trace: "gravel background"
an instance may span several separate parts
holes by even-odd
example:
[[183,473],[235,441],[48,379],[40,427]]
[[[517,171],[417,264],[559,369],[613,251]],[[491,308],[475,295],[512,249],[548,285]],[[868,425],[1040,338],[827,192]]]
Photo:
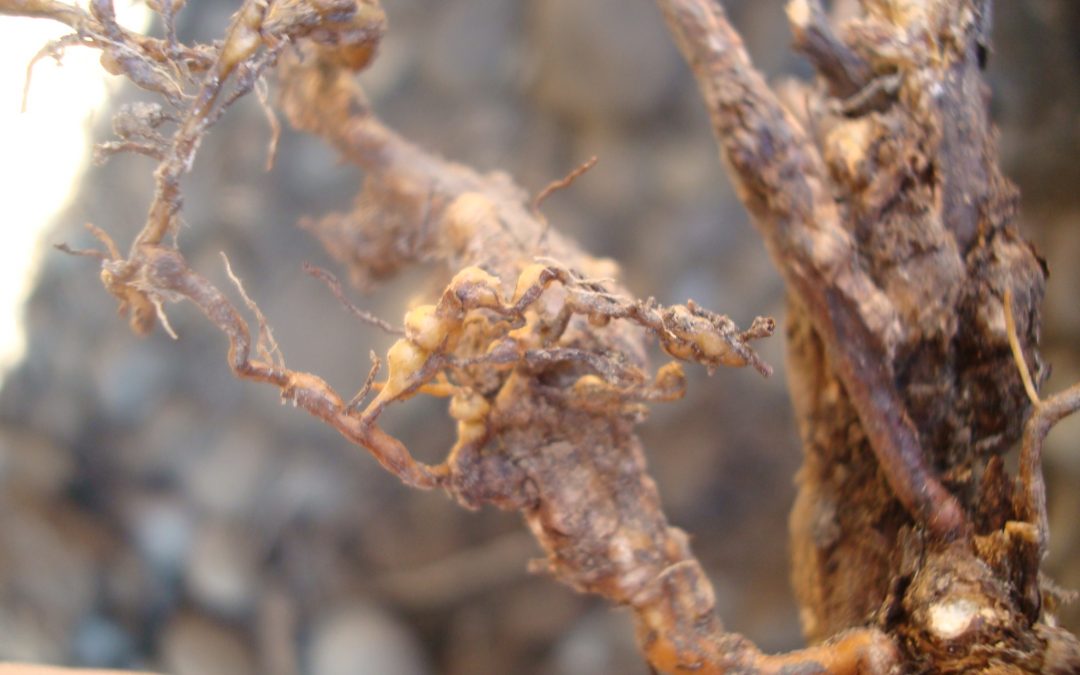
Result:
[[[129,334],[88,261],[50,254],[26,311],[30,351],[0,391],[0,657],[86,665],[155,668],[182,675],[293,674],[645,674],[625,615],[525,572],[525,561],[539,553],[513,514],[464,511],[441,495],[408,491],[378,469],[374,462],[304,414],[279,405],[274,392],[233,381],[224,364],[224,340],[186,305],[169,312],[180,341],[158,333],[142,341]],[[424,146],[483,169],[505,168],[533,192],[595,153],[600,165],[544,205],[549,220],[596,253],[620,260],[632,290],[672,303],[692,298],[745,324],[756,314],[783,315],[780,283],[722,171],[697,93],[649,0],[385,0],[392,28],[365,83],[383,119]],[[772,651],[800,644],[799,626],[787,582],[786,523],[800,453],[784,388],[782,341],[774,338],[762,350],[779,372],[767,382],[748,371],[694,374],[687,400],[657,408],[642,430],[669,517],[688,531],[715,584],[724,622]],[[300,273],[301,261],[331,264],[313,241],[292,225],[301,217],[347,207],[361,177],[315,140],[285,131],[274,171],[262,172],[268,129],[257,106],[241,103],[209,137],[186,184],[184,249],[195,268],[224,283],[218,251],[224,250],[271,321],[291,367],[318,372],[343,391],[363,382],[370,347],[384,352],[389,340],[352,321],[321,286]],[[1055,367],[1050,391],[1080,379],[1080,162],[1080,4],[1072,0],[998,2],[996,47],[990,70],[1004,166],[1024,191],[1023,227],[1048,259],[1052,272],[1045,312],[1045,354]],[[82,222],[100,224],[126,245],[146,211],[152,165],[144,158],[122,158],[86,174],[84,187],[49,239],[86,245]],[[1063,585],[1080,588],[1080,447],[1080,423],[1074,419],[1051,434],[1047,461],[1053,534],[1048,570]],[[780,0],[725,2],[759,66],[773,78],[809,72],[791,52]],[[390,415],[388,424],[422,457],[433,460],[449,446],[452,427],[436,405],[417,402]],[[380,289],[363,303],[395,321],[412,297],[429,291],[418,272]],[[191,1],[180,18],[183,35],[215,38],[233,4]],[[1065,619],[1080,630],[1080,612]]]

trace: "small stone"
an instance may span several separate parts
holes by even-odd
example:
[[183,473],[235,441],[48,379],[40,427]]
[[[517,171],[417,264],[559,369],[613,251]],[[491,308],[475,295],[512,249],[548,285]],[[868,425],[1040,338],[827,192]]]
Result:
[[260,515],[280,523],[286,523],[300,518],[327,519],[347,512],[358,518],[368,517],[374,508],[363,495],[350,494],[350,489],[356,487],[352,476],[332,457],[328,457],[319,449],[308,447],[290,453],[282,459],[280,470],[266,483],[270,504],[268,510]]
[[254,548],[251,539],[242,531],[218,521],[210,521],[202,524],[195,538],[186,570],[187,585],[192,596],[209,609],[219,614],[233,616],[241,614],[253,606],[256,594],[258,578]]
[[647,670],[631,639],[633,632],[626,614],[611,612],[605,608],[587,614],[571,626],[568,632],[556,645],[552,654],[550,671],[558,675],[576,675],[580,673],[606,673],[645,674]]
[[150,565],[156,575],[167,578],[175,576],[182,570],[190,549],[194,527],[193,516],[188,507],[175,497],[151,495],[135,497],[125,510],[130,520],[129,527],[136,547],[141,555]]
[[5,660],[29,662],[60,662],[63,657],[56,636],[51,634],[34,613],[26,608],[19,608],[5,604],[0,609],[0,656]]
[[268,462],[268,449],[274,447],[273,440],[252,422],[230,427],[212,447],[206,449],[188,468],[183,478],[187,490],[194,502],[211,513],[230,516],[253,512],[256,498],[263,484],[265,468]]
[[105,668],[123,667],[128,665],[133,655],[134,639],[120,626],[104,616],[93,614],[83,619],[73,635],[71,649],[72,659],[81,666]]
[[212,432],[207,423],[207,410],[190,399],[175,393],[152,416],[141,422],[137,429],[117,439],[117,447],[109,451],[125,469],[140,478],[165,479],[171,480],[198,456],[198,452],[208,444]]
[[324,617],[316,623],[308,652],[308,671],[312,675],[425,675],[432,672],[415,637],[404,628],[401,623],[380,609],[368,604],[355,604]]
[[236,631],[193,613],[182,613],[173,619],[165,630],[162,650],[165,670],[172,675],[247,675],[255,672],[253,657]]
[[160,385],[168,379],[171,363],[167,354],[149,342],[136,342],[132,344],[107,343],[101,353],[96,356],[94,362],[96,397],[106,414],[116,422],[138,423],[145,420],[166,396],[167,389]]
[[162,597],[164,589],[159,585],[163,580],[154,576],[153,571],[142,556],[129,544],[115,550],[104,563],[104,574],[99,587],[100,601],[118,614],[124,616],[137,616],[143,609],[149,598]]

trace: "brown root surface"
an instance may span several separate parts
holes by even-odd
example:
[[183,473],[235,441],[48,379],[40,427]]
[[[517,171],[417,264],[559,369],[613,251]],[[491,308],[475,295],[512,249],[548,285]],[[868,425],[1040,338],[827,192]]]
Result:
[[[387,21],[374,0],[244,2],[214,44],[184,45],[175,41],[173,3],[163,5],[164,39],[135,35],[118,26],[109,0],[94,0],[88,11],[56,2],[0,0],[0,13],[53,18],[75,31],[41,54],[77,45],[101,49],[104,67],[161,96],[167,105],[132,105],[116,118],[117,139],[98,148],[102,157],[129,150],[158,160],[154,197],[143,228],[125,256],[102,228],[90,227],[106,251],[72,251],[101,260],[101,280],[140,335],[167,324],[167,303],[190,301],[228,338],[227,363],[237,377],[276,386],[282,398],[333,427],[410,487],[443,489],[469,509],[488,504],[520,512],[545,555],[536,570],[632,610],[643,654],[654,669],[672,673],[1077,672],[1080,654],[1076,639],[1053,626],[1053,592],[1037,571],[1047,540],[1040,448],[1051,426],[1079,405],[1075,388],[1041,402],[1034,388],[1043,375],[1036,348],[1045,269],[1012,224],[1018,194],[997,170],[980,69],[985,54],[987,2],[865,0],[861,14],[834,28],[816,0],[793,0],[788,7],[797,45],[821,75],[786,107],[755,69],[719,5],[708,0],[658,0],[666,21],[699,83],[723,157],[790,291],[788,338],[793,396],[806,454],[791,522],[795,583],[811,648],[770,657],[720,623],[713,591],[683,532],[668,523],[634,428],[652,402],[678,399],[686,386],[681,364],[769,369],[750,344],[773,333],[774,321],[760,317],[745,329],[691,301],[674,306],[633,298],[619,283],[617,265],[588,255],[550,226],[539,207],[551,190],[568,188],[589,162],[533,199],[502,173],[483,174],[433,155],[394,133],[372,113],[353,75],[373,58]],[[270,73],[278,75],[280,106],[294,127],[321,137],[366,175],[352,210],[304,223],[359,285],[371,284],[415,262],[437,261],[451,276],[439,295],[405,313],[403,331],[352,308],[332,274],[312,270],[362,319],[401,335],[351,400],[315,374],[289,369],[256,302],[225,262],[229,276],[253,323],[177,250],[182,181],[208,131],[234,101],[259,88]],[[385,408],[421,395],[444,397],[458,429],[443,461],[426,465],[377,424]],[[1004,472],[1001,456],[1020,439],[1028,415],[1017,485]],[[651,338],[674,360],[653,371],[645,355]]]

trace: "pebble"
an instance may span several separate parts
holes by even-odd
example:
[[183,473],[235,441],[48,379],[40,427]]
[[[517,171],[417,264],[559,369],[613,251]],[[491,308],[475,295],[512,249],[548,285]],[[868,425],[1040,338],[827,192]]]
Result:
[[71,656],[75,662],[87,667],[114,668],[128,665],[133,655],[134,641],[131,635],[122,627],[108,618],[99,614],[93,614],[81,620],[72,637]]
[[158,577],[169,578],[177,576],[182,570],[189,554],[196,525],[191,509],[178,498],[170,495],[147,495],[134,497],[125,511],[129,519],[128,526],[136,548]]
[[95,374],[96,398],[104,413],[112,419],[133,424],[143,422],[160,403],[168,392],[159,385],[167,379],[172,362],[164,351],[147,341],[137,341],[132,344],[107,343],[94,360],[93,370]]
[[356,603],[328,614],[316,622],[308,652],[308,672],[312,675],[427,675],[433,672],[427,664],[421,646],[413,635],[396,619],[377,607],[362,603]]
[[251,609],[254,604],[258,589],[259,577],[256,562],[256,557],[251,537],[239,527],[225,523],[220,520],[211,520],[201,524],[196,534],[186,569],[187,586],[193,598],[216,614],[228,616],[239,616]]
[[193,613],[181,612],[171,620],[165,630],[162,648],[164,670],[171,675],[253,675],[255,671],[254,660],[250,650],[236,630]]
[[193,501],[209,513],[227,516],[254,512],[256,498],[265,479],[264,469],[268,463],[268,449],[274,446],[273,440],[255,424],[232,425],[209,447],[204,450],[186,469],[182,479],[188,494]]
[[629,615],[624,612],[612,612],[607,606],[590,612],[572,624],[554,647],[550,660],[550,671],[556,675],[577,675],[585,673],[619,673],[627,675],[644,675],[649,671],[631,639],[632,629]]
[[0,608],[0,658],[12,661],[47,663],[61,662],[63,658],[58,635],[51,634],[35,612],[25,605],[17,606],[13,603],[5,602]]
[[370,504],[371,498],[361,494],[350,494],[350,490],[360,487],[348,472],[351,468],[338,458],[330,457],[323,450],[312,447],[304,447],[286,455],[278,465],[278,469],[268,481],[268,507],[261,515],[272,522],[285,523],[300,518],[311,518],[321,520],[333,518],[346,510],[355,518],[368,518],[374,506]]

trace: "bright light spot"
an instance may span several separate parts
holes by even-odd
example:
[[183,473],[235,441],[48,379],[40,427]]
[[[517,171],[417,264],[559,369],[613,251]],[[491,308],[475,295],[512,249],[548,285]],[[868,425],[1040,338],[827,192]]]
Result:
[[794,0],[786,6],[786,10],[789,20],[793,25],[802,28],[809,27],[812,16],[811,9],[807,0]]
[[980,607],[972,601],[967,599],[959,599],[933,605],[930,609],[930,628],[942,638],[947,639],[953,639],[966,632],[979,611]]
[[[71,32],[66,26],[52,20],[0,17],[0,224],[0,377],[21,358],[24,348],[23,305],[33,283],[43,251],[42,233],[71,198],[88,159],[92,141],[88,133],[94,112],[105,102],[108,88],[119,84],[119,78],[106,75],[98,62],[99,51],[81,47],[68,48],[60,66],[50,57],[40,60],[34,68],[25,114],[20,112],[27,65],[44,44]],[[134,30],[142,30],[149,20],[149,12],[144,4],[117,6],[118,22]]]

